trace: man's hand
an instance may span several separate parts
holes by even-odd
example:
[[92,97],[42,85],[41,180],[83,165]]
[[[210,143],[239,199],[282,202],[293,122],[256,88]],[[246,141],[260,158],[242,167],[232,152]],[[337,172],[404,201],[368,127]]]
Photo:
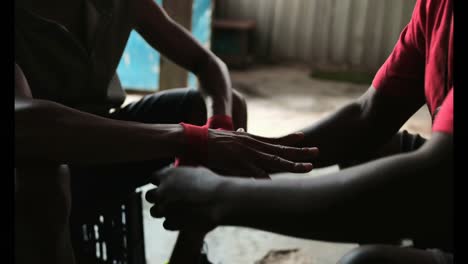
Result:
[[221,174],[262,178],[269,178],[268,174],[278,172],[306,173],[312,170],[313,166],[311,162],[318,156],[318,148],[301,148],[289,147],[304,139],[303,133],[296,133],[278,138],[265,138],[238,131],[235,132],[231,131],[211,130],[210,128],[208,135],[208,147],[207,158],[204,165]]
[[151,190],[146,193],[146,200],[151,203],[154,203],[150,210],[151,215],[156,218],[161,218],[165,216],[164,227],[169,230],[174,230],[187,229],[207,232],[215,228],[218,222],[219,216],[220,203],[218,197],[219,186],[228,179],[219,176],[207,169],[203,168],[196,168],[181,167],[177,168],[166,168],[156,172],[150,181],[159,187]]

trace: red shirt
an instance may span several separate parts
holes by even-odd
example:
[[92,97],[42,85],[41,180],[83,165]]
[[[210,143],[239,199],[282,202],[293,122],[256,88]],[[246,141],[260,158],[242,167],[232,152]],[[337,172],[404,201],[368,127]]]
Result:
[[453,47],[453,5],[451,0],[418,0],[409,23],[403,30],[392,53],[377,73],[373,81],[373,86],[380,92],[387,94],[412,97],[415,104],[421,105],[426,103],[433,118],[432,131],[453,133]]

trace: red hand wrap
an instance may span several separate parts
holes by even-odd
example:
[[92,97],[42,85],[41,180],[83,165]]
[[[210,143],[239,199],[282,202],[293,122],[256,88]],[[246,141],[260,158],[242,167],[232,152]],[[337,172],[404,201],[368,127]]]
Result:
[[175,167],[182,166],[197,166],[206,156],[208,136],[208,128],[226,130],[233,130],[234,128],[232,118],[228,116],[224,115],[216,115],[208,119],[207,124],[201,127],[183,123],[179,123],[184,127],[184,133],[186,140],[186,145],[187,147],[183,156],[184,157],[176,158],[174,165]]
[[179,123],[184,127],[184,134],[186,141],[186,148],[183,157],[183,159],[177,158],[174,166],[178,167],[182,165],[187,166],[197,166],[200,162],[206,155],[208,135],[208,126],[201,126],[203,127],[183,123]]
[[212,117],[207,121],[207,126],[210,128],[216,129],[231,130],[231,131],[235,129],[234,128],[233,122],[231,117],[226,115],[216,115]]

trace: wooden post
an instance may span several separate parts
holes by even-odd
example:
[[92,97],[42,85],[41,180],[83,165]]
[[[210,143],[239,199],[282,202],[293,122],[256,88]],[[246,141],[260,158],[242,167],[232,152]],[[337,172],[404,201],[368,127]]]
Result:
[[[173,88],[179,88],[187,86],[188,78],[188,72],[174,63],[168,59],[161,55],[160,66],[160,77],[159,90],[165,90]],[[191,32],[192,24],[192,18],[193,0],[163,0],[163,7],[170,17],[179,24]]]

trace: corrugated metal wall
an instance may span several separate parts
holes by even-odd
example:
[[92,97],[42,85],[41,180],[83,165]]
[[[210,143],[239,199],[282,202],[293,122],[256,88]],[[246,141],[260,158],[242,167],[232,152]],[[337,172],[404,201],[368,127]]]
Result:
[[409,21],[416,0],[217,0],[216,5],[216,18],[251,18],[257,21],[256,43],[257,55],[262,58],[275,61],[284,60],[307,62],[312,66],[319,65],[350,66],[374,71],[382,64],[390,53],[401,31]]

